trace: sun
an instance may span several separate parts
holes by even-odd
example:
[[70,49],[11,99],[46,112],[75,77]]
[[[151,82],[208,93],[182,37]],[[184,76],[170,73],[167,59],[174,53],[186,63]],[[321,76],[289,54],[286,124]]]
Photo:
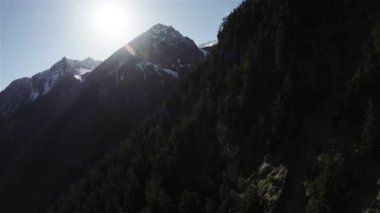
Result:
[[93,7],[92,17],[93,27],[99,32],[97,33],[103,34],[104,38],[112,39],[118,37],[122,36],[126,36],[126,34],[130,32],[132,26],[131,19],[131,14],[123,4],[117,2],[113,2],[100,2]]

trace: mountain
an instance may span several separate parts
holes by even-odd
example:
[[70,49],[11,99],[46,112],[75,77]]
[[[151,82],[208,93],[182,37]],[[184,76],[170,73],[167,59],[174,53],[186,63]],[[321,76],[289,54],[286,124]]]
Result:
[[102,62],[94,60],[90,57],[80,61],[68,59],[64,57],[62,60],[56,63],[49,69],[43,72],[39,73],[35,75],[30,78],[24,78],[18,79],[14,81],[0,93],[0,114],[4,117],[8,117],[15,113],[21,108],[31,102],[37,99],[38,97],[46,95],[54,86],[64,78],[75,78],[82,81],[82,76],[87,73],[91,71]]
[[193,64],[197,62],[203,58],[203,56],[200,52],[199,49],[192,40],[187,37],[183,36],[171,26],[166,26],[161,24],[157,24],[147,31],[130,42],[129,45],[135,50],[136,54],[148,60],[152,63],[171,64],[171,65],[176,64]]
[[214,46],[218,44],[218,40],[211,40],[213,41],[206,42],[198,45],[198,47],[202,49],[203,48],[208,48]]
[[212,40],[214,41],[211,41],[198,45],[198,48],[201,49],[201,50],[205,56],[206,56],[215,49],[215,48],[218,43],[218,41],[216,40]]
[[303,213],[364,212],[380,212],[379,189],[380,166],[379,149],[380,116],[378,109],[380,102],[380,6],[378,1],[312,0],[246,0],[225,19],[218,35],[218,45],[205,61],[181,84],[154,114],[128,136],[120,149],[106,157],[77,184],[69,188],[49,211],[53,213],[68,212],[287,212]]
[[[146,85],[153,84],[165,84],[166,81],[176,83],[184,77],[186,77],[191,70],[195,68],[196,64],[205,58],[201,51],[191,39],[183,36],[171,26],[166,26],[161,24],[157,24],[131,41],[126,45],[117,51],[90,76],[95,84],[100,80],[95,78],[104,78],[100,84],[108,84],[107,88],[113,85],[117,85],[121,82],[131,81],[130,83],[136,83],[136,81],[144,81]],[[89,84],[94,84],[90,82]]]
[[[154,26],[114,53],[92,71],[85,74],[84,67],[75,65],[84,63],[64,59],[56,64],[49,71],[35,75],[42,79],[37,86],[33,85],[39,93],[37,98],[7,117],[0,121],[0,212],[42,212],[58,194],[84,174],[85,170],[93,165],[108,151],[116,149],[119,145],[120,141],[128,135],[130,131],[150,113],[154,111],[159,105],[195,67],[197,63],[204,60],[204,56],[191,39],[183,36],[172,27],[159,24]],[[60,81],[55,81],[54,86],[50,82],[58,74]],[[48,93],[43,90],[47,84],[49,89]],[[74,67],[69,69],[64,67]]]

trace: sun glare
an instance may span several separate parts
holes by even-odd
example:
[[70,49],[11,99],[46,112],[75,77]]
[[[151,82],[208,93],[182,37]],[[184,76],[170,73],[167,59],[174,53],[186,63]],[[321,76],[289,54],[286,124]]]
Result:
[[133,28],[132,25],[132,17],[130,12],[126,6],[120,3],[116,2],[100,2],[94,7],[92,21],[93,25],[97,32],[101,35],[103,39],[116,39],[121,37],[125,37],[132,33]]

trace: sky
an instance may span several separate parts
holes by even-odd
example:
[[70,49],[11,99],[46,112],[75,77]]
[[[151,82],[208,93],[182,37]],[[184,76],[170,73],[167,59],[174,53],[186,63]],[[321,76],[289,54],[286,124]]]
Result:
[[101,0],[0,0],[0,90],[2,90],[14,80],[23,77],[30,77],[37,73],[48,69],[55,63],[65,57],[80,60],[91,57],[97,60],[104,60],[121,47],[140,34],[144,32],[157,23],[173,26],[183,35],[193,39],[196,44],[215,40],[220,25],[224,17],[240,4],[242,0],[127,0],[123,1]]

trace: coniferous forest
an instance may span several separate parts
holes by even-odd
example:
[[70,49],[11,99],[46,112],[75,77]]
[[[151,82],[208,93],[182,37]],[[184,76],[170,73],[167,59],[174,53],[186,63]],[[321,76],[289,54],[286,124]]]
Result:
[[338,212],[359,212],[372,213],[380,211],[379,187],[380,168],[380,2],[373,0],[354,1],[346,0],[246,0],[222,22],[218,36],[218,45],[214,47],[206,60],[198,64],[196,70],[178,86],[151,116],[134,128],[118,149],[109,153],[77,183],[72,185],[49,209],[48,213],[78,212],[82,213],[115,212],[289,212],[329,213]]

